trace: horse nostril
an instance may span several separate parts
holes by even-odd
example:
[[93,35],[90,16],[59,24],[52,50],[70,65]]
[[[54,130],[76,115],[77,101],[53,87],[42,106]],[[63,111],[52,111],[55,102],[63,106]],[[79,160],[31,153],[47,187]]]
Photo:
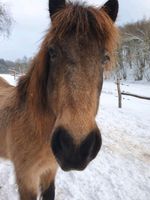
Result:
[[91,160],[95,158],[97,154],[101,147],[102,141],[100,132],[97,128],[96,130],[92,131],[88,136],[82,143],[80,147],[80,153],[82,158],[87,158],[85,159]]
[[68,151],[68,149],[70,149],[73,143],[73,139],[72,138],[64,128],[58,128],[58,130],[57,128],[53,134],[52,141],[52,149],[55,155],[58,159],[61,159],[62,153],[66,155],[66,154],[70,153]]

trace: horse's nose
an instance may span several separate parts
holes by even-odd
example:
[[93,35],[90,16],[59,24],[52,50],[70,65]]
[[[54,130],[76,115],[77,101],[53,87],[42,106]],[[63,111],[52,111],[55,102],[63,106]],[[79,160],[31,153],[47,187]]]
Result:
[[53,152],[61,168],[66,171],[74,169],[77,170],[83,170],[91,160],[95,158],[97,154],[100,149],[102,141],[101,138],[100,131],[97,129],[94,130],[79,144],[78,145],[74,143],[74,140],[70,133],[68,131],[61,127],[62,128],[57,128],[53,134],[52,140],[52,144],[51,142]]

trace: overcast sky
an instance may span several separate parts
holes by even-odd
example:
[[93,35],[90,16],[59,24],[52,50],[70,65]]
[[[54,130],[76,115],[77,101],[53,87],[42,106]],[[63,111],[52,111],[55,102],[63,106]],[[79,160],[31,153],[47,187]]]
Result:
[[[2,2],[7,4],[10,12],[15,22],[14,22],[10,37],[8,39],[0,37],[0,58],[6,58],[4,59],[14,60],[18,58],[22,58],[24,55],[28,57],[34,56],[37,51],[43,37],[47,28],[49,27],[50,23],[49,15],[48,10],[48,0],[0,0]],[[118,18],[117,22],[120,26],[120,24],[126,24],[124,23],[136,21],[145,17],[150,18],[150,0],[119,0],[120,5],[120,9]],[[89,4],[99,6],[106,2],[106,0],[84,0]]]

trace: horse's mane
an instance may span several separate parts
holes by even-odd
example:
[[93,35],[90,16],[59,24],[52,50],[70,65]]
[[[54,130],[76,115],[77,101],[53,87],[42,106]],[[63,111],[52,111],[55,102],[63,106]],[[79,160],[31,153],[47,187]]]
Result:
[[44,108],[47,104],[47,83],[50,65],[49,67],[49,56],[48,49],[49,41],[54,40],[60,40],[65,37],[69,37],[75,35],[77,40],[83,37],[85,42],[93,40],[97,40],[98,43],[104,48],[112,55],[117,44],[118,36],[118,32],[116,27],[115,27],[113,22],[107,14],[103,8],[97,9],[90,6],[86,6],[83,4],[78,3],[72,4],[74,3],[68,3],[65,8],[63,8],[57,12],[52,17],[52,25],[43,42],[41,48],[39,52],[32,62],[31,67],[28,73],[23,77],[20,80],[17,87],[18,95],[18,100],[19,104],[27,101],[25,100],[31,101],[31,105],[37,109],[41,108],[41,110],[45,110]]

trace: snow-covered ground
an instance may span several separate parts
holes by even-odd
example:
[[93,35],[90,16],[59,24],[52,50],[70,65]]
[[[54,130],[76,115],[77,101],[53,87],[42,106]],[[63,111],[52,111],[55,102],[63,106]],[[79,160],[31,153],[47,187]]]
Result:
[[7,81],[13,85],[16,85],[16,78],[14,76],[6,74],[0,74],[0,76],[7,80]]
[[[71,171],[66,173],[59,169],[56,179],[56,200],[135,200],[150,200],[150,101],[138,99],[133,97],[124,96],[122,109],[117,109],[117,98],[116,85],[112,82],[105,82],[103,88],[101,99],[100,108],[96,119],[98,124],[101,129],[103,140],[102,148],[95,160],[91,162],[89,166],[82,172]],[[11,163],[9,162],[0,161],[0,200],[17,200],[17,188],[15,184],[15,180]],[[122,90],[147,96],[150,96],[150,85],[146,84],[125,83],[121,86]],[[6,79],[12,81],[8,76],[5,76]]]

